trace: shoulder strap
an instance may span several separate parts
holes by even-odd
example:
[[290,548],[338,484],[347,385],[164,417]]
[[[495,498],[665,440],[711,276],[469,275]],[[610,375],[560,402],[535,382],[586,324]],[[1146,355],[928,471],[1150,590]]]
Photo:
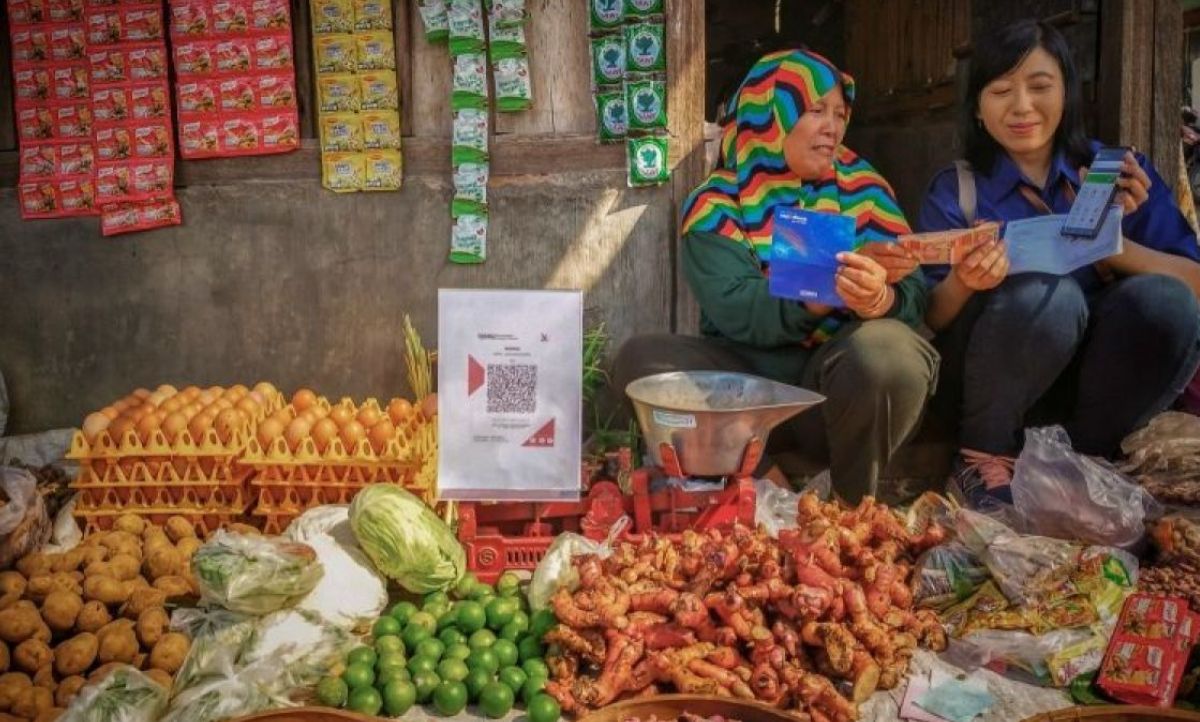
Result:
[[975,178],[972,167],[968,161],[959,159],[955,161],[958,183],[958,201],[967,225],[972,226],[975,222],[977,210],[977,200]]

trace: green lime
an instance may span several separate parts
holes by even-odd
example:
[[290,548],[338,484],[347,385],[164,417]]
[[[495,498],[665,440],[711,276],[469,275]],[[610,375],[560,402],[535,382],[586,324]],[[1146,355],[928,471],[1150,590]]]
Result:
[[347,708],[353,711],[370,716],[376,716],[382,708],[382,699],[380,693],[371,685],[354,689],[349,693]]
[[443,659],[439,664],[437,668],[437,672],[440,678],[444,681],[450,681],[459,682],[465,679],[469,672],[469,668],[462,660],[448,659]]
[[470,598],[476,601],[482,601],[495,596],[495,592],[492,586],[484,583],[480,582],[471,590]]
[[491,650],[496,656],[502,668],[511,666],[517,664],[519,656],[517,645],[511,641],[503,639],[499,639],[492,645]]
[[375,685],[377,689],[383,690],[389,684],[393,682],[411,682],[411,675],[407,669],[402,668],[383,672],[377,674]]
[[408,601],[402,601],[393,606],[388,615],[395,619],[403,625],[406,625],[412,614],[418,611],[416,605]]
[[539,639],[533,636],[526,636],[518,642],[519,659],[523,662],[529,659],[544,657],[544,651]]
[[514,572],[506,572],[496,581],[496,593],[503,597],[513,597],[520,591],[520,579]]
[[473,669],[468,671],[468,675],[463,681],[467,688],[470,700],[477,703],[481,690],[488,684],[494,681],[494,677],[484,669]]
[[471,634],[468,641],[469,646],[473,649],[489,648],[496,642],[496,636],[492,631],[485,629],[481,629]]
[[448,606],[450,602],[448,595],[443,591],[435,591],[425,594],[423,601],[423,606],[436,605],[444,605]]
[[457,598],[462,599],[468,598],[475,587],[478,583],[476,576],[472,573],[468,572],[458,581],[454,588],[454,593]]
[[527,704],[527,708],[526,712],[530,722],[558,722],[561,712],[558,702],[550,695],[543,693],[539,693],[532,698]]
[[534,613],[530,619],[530,632],[535,638],[540,639],[547,632],[557,625],[558,621],[553,612],[547,608]]
[[348,686],[344,680],[336,677],[325,677],[318,683],[317,690],[317,697],[321,704],[331,707],[340,708],[346,704],[348,695]]
[[375,673],[372,665],[359,663],[348,665],[342,674],[342,678],[351,689],[355,689],[373,685],[375,678]]
[[420,641],[417,646],[415,654],[418,656],[425,656],[430,657],[436,660],[440,660],[445,650],[446,645],[436,638],[430,637]]
[[549,678],[549,671],[547,666],[543,660],[538,658],[531,658],[524,661],[521,666],[529,677],[536,677]]
[[521,637],[525,630],[522,630],[516,622],[509,622],[499,630],[499,639],[515,642]]
[[439,615],[437,621],[437,629],[440,631],[444,631],[453,628],[458,622],[457,609],[448,609]]
[[479,699],[479,706],[484,715],[493,719],[504,717],[511,710],[514,700],[513,692],[508,686],[499,682],[489,682],[481,691]]
[[430,631],[422,626],[414,624],[410,624],[403,630],[402,639],[407,649],[415,650],[420,641],[432,636]]
[[463,632],[456,628],[443,629],[438,635],[438,639],[449,648],[457,644],[465,644],[467,640],[467,636]]
[[520,612],[528,614],[530,610],[529,600],[525,594],[518,594],[511,598],[516,601]]
[[543,693],[544,688],[547,681],[546,677],[530,675],[521,690],[521,698],[524,704],[528,705],[537,695]]
[[475,601],[464,601],[459,603],[456,609],[457,623],[458,628],[463,632],[469,634],[481,629],[485,626],[487,619],[485,609],[483,605]]
[[454,681],[443,681],[435,689],[432,696],[434,706],[442,716],[452,716],[464,711],[469,696],[466,688],[462,682]]
[[410,617],[408,621],[408,627],[419,626],[424,628],[432,635],[437,629],[437,620],[436,616],[424,611],[414,612]]
[[490,674],[494,674],[499,670],[500,666],[499,660],[497,656],[491,649],[484,648],[480,648],[472,651],[466,660],[467,667],[474,669],[478,668],[485,669]]
[[414,674],[412,682],[416,690],[418,701],[423,704],[428,702],[434,691],[441,681],[437,674],[431,671],[423,671]]
[[528,676],[520,667],[514,666],[508,666],[501,669],[498,675],[498,680],[510,687],[515,694],[520,692],[523,686],[527,680]]
[[494,630],[499,630],[506,624],[511,621],[516,611],[518,611],[516,602],[512,599],[503,597],[497,597],[490,600],[485,607],[488,627]]
[[443,656],[443,659],[448,659],[465,660],[471,653],[471,649],[466,643],[456,643],[448,646]]
[[348,665],[362,664],[368,666],[373,666],[376,664],[378,657],[375,649],[365,646],[361,646],[352,650],[347,656],[346,661]]
[[396,635],[385,635],[375,639],[374,646],[375,650],[381,657],[386,654],[393,653],[406,654],[406,648],[401,638]]
[[438,660],[427,657],[418,656],[408,660],[407,669],[414,678],[421,672],[435,672],[438,662]]
[[417,695],[416,687],[409,681],[396,680],[388,683],[383,689],[382,697],[383,701],[383,710],[388,717],[397,717],[406,713],[416,701]]
[[379,618],[372,627],[372,637],[377,638],[385,636],[392,636],[401,634],[402,624],[394,618],[389,616],[385,616]]
[[403,654],[391,652],[381,655],[376,663],[376,671],[381,678],[386,673],[400,670],[407,671],[407,659]]
[[510,624],[517,624],[520,628],[522,632],[528,631],[530,626],[530,618],[527,612],[518,609],[514,614]]

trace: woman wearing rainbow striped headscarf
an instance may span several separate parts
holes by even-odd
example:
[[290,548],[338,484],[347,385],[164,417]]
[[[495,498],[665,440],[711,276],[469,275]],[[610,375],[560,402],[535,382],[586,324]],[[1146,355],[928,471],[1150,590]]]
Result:
[[[877,491],[878,477],[894,452],[917,427],[935,384],[938,355],[915,331],[926,311],[926,286],[914,259],[889,242],[910,229],[888,184],[867,162],[842,145],[854,91],[854,80],[814,52],[794,50],[769,54],[756,63],[732,100],[718,167],[684,205],[682,266],[702,313],[702,338],[657,335],[632,338],[617,356],[614,376],[619,388],[641,376],[676,370],[721,370],[751,373],[814,389],[827,397],[827,402],[772,432],[768,453],[794,451],[818,463],[828,462],[835,492],[850,502]],[[771,297],[767,277],[775,209],[797,207],[854,217],[861,252],[840,254],[836,288],[846,310]],[[768,475],[780,481],[777,468]]]

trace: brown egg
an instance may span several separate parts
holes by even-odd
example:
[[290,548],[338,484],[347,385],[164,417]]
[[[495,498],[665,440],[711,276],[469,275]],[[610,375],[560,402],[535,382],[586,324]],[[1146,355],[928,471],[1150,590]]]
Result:
[[108,416],[101,412],[95,412],[85,417],[82,426],[82,432],[86,441],[90,444],[94,442],[99,433],[108,428],[112,420]]
[[368,437],[371,445],[377,454],[382,454],[395,433],[395,428],[389,419],[383,418],[371,427],[368,433]]
[[362,425],[356,420],[351,420],[342,427],[340,433],[340,437],[345,449],[349,453],[353,453],[357,447],[359,441],[365,436],[366,432]]
[[294,393],[292,400],[292,404],[299,414],[316,404],[316,395],[313,391],[303,388]]
[[197,386],[189,385],[179,392],[186,400],[190,401],[196,399],[202,391]]
[[196,395],[195,400],[204,406],[207,406],[213,402],[218,396],[207,390],[204,390]]
[[330,442],[339,435],[339,428],[333,420],[328,418],[322,418],[312,425],[311,430],[311,434],[315,446],[318,452],[323,453],[325,452]]
[[112,406],[107,406],[103,408],[99,412],[111,420],[117,418],[120,412]]
[[255,402],[258,406],[263,407],[269,406],[268,405],[267,397],[257,391],[251,391],[246,397]]
[[143,445],[149,444],[153,435],[160,427],[161,421],[156,413],[152,413],[143,417],[136,425],[136,432]]
[[169,414],[163,421],[160,427],[168,443],[174,443],[182,431],[188,427],[188,419],[182,412],[175,412]]
[[260,394],[265,398],[272,398],[277,392],[277,391],[273,384],[264,381],[258,383],[254,386],[253,391]]
[[201,413],[204,407],[197,401],[193,401],[188,404],[182,412],[190,419],[200,413]]
[[205,412],[201,412],[193,417],[188,424],[188,431],[194,443],[198,444],[202,442],[206,433],[211,427],[213,423],[214,417]]
[[127,409],[131,406],[131,402],[128,399],[122,398],[113,403],[111,407],[119,414]]
[[156,392],[165,394],[169,397],[177,394],[178,390],[173,385],[167,384],[161,384],[156,390]]
[[149,403],[145,403],[132,410],[130,415],[134,420],[135,422],[139,422],[144,418],[154,413],[158,408],[154,405]]
[[272,417],[280,423],[282,427],[286,428],[295,417],[292,410],[287,407],[284,407],[274,413]]
[[221,410],[234,408],[235,402],[226,397],[221,397],[215,400],[214,400],[212,405],[217,407]]
[[137,399],[143,400],[149,397],[151,393],[148,389],[143,388],[139,388],[134,390],[130,395]]
[[294,452],[298,450],[303,441],[309,434],[311,427],[308,421],[302,418],[295,418],[287,427],[284,433],[285,439],[290,449]]
[[111,422],[107,429],[114,442],[118,444],[122,443],[126,432],[134,429],[136,422],[128,417],[120,416]]
[[315,407],[311,407],[298,414],[297,419],[303,419],[308,423],[310,427],[321,417]]
[[392,399],[387,408],[387,413],[393,424],[399,424],[410,416],[412,412],[412,406],[406,399],[398,398]]
[[365,405],[360,408],[356,417],[357,421],[366,429],[372,428],[380,419],[381,415],[377,408],[373,405]]
[[257,432],[259,442],[264,450],[269,448],[275,439],[285,432],[286,425],[274,417],[269,417],[259,425]]
[[234,408],[228,408],[221,411],[214,421],[214,427],[216,430],[218,437],[222,443],[229,443],[233,436],[245,426],[246,422],[246,417],[238,410]]
[[428,394],[421,403],[421,411],[426,419],[432,419],[437,415],[438,401],[436,392]]
[[329,417],[338,425],[339,429],[345,427],[346,424],[355,418],[355,411],[351,406],[344,404],[338,404],[331,409]]
[[183,406],[185,402],[182,398],[177,395],[166,400],[160,405],[160,409],[170,414],[180,410]]
[[260,410],[260,405],[251,398],[247,397],[241,399],[236,403],[235,408],[244,413],[247,417],[252,419],[258,417]]

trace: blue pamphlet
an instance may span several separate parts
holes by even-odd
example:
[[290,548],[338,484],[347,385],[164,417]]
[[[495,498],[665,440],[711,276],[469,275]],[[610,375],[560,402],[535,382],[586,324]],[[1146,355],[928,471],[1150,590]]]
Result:
[[835,275],[839,265],[836,257],[840,253],[854,251],[856,247],[856,228],[854,219],[844,215],[786,208],[775,210],[769,274],[769,293],[774,297],[839,307],[845,306],[835,288]]
[[1003,235],[1010,263],[1010,274],[1038,272],[1064,276],[1078,269],[1122,252],[1121,207],[1113,205],[1110,209],[1097,236],[1093,239],[1065,235],[1062,231],[1066,215],[1044,215],[1007,223]]

